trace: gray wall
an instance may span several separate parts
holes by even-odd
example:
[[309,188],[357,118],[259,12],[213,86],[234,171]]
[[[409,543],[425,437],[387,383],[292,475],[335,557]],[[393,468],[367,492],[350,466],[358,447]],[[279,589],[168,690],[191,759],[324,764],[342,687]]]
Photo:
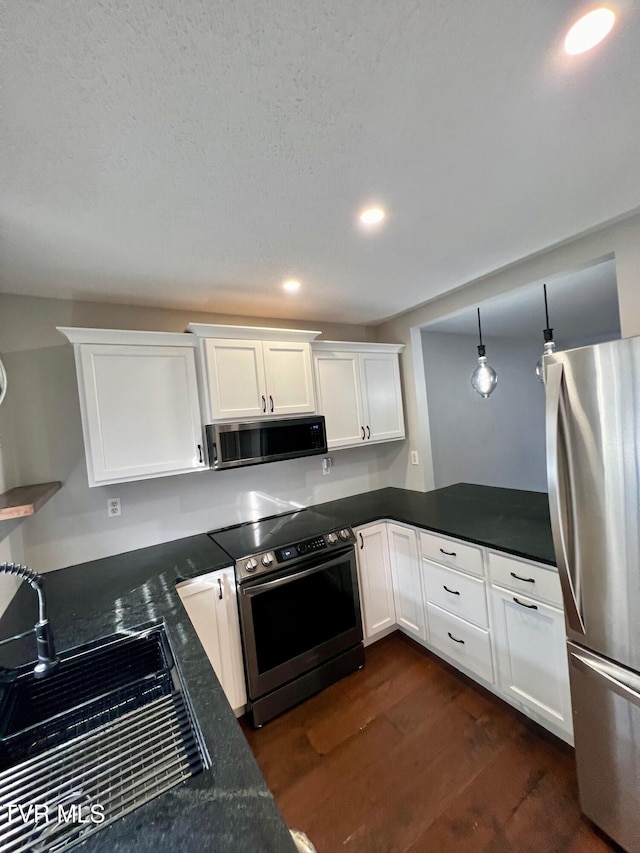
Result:
[[471,387],[470,378],[477,361],[477,339],[471,336],[423,331],[422,338],[435,487],[440,487],[459,482],[469,482],[501,487],[546,491],[544,419],[544,389],[533,372],[540,353],[535,344],[507,339],[492,339],[487,347],[488,362],[498,373],[498,386],[489,398],[483,400]]
[[[8,376],[8,392],[0,412],[1,479],[5,488],[60,479],[64,487],[32,518],[28,518],[1,543],[4,559],[24,559],[36,571],[45,571],[162,542],[242,521],[387,485],[387,471],[400,443],[332,452],[333,466],[330,476],[323,476],[319,457],[220,472],[204,472],[94,488],[88,487],[72,346],[55,329],[55,325],[183,331],[188,320],[321,329],[326,339],[365,340],[369,330],[361,327],[240,318],[82,302],[0,295],[0,347]],[[115,495],[122,499],[122,516],[108,519],[105,501]],[[13,590],[11,579],[0,576],[0,613]]]

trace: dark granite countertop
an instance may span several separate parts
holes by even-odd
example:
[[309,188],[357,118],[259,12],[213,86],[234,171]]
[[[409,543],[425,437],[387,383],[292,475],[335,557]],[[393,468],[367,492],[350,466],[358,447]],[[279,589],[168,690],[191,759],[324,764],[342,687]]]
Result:
[[547,494],[543,493],[462,483],[424,493],[395,488],[386,488],[316,505],[323,513],[331,515],[340,523],[356,526],[381,519],[389,519],[440,533],[550,565],[556,566],[552,539]]
[[[164,619],[212,760],[211,769],[159,797],[88,839],[79,849],[113,853],[173,850],[206,851],[210,853],[284,853],[295,850],[285,825],[176,592],[175,582],[226,567],[233,561],[205,533],[52,572],[46,575],[47,602],[58,648],[62,650],[157,619]],[[462,484],[425,493],[389,488],[315,505],[335,520],[335,526],[356,526],[385,518],[406,523],[555,566],[546,494]],[[23,583],[0,622],[0,638],[32,628],[38,611],[34,592]],[[33,637],[2,648],[2,664],[13,665],[34,658]]]
[[[203,534],[48,573],[45,582],[49,615],[59,651],[156,619],[164,619],[212,760],[211,768],[150,802],[87,839],[78,849],[103,853],[139,853],[167,851],[206,851],[210,853],[295,853],[295,847],[284,822],[175,590],[176,581],[230,565],[229,557]],[[0,622],[0,637],[9,636],[32,627],[37,617],[37,599],[32,589],[23,583]],[[10,665],[33,659],[35,643],[32,636],[2,649],[2,664]]]

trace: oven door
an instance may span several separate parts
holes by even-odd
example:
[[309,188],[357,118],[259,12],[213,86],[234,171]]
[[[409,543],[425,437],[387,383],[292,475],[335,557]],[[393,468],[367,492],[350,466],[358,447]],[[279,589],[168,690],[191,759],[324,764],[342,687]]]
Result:
[[328,556],[312,558],[290,570],[278,572],[267,579],[244,582],[240,588],[240,612],[249,698],[253,701],[363,641],[354,547],[350,546]]

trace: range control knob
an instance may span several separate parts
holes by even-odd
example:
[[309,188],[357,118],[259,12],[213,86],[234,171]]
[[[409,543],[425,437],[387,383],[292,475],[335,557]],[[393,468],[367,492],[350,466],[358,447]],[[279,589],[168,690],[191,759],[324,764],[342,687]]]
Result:
[[263,556],[261,561],[263,565],[263,566],[267,567],[271,565],[273,562],[273,555],[270,553],[268,553]]
[[339,531],[339,535],[342,540],[347,540],[349,539],[351,534],[349,530],[345,528]]
[[257,568],[258,563],[257,562],[254,558],[250,558],[245,564],[245,570],[250,573],[255,572]]
[[305,543],[299,543],[297,547],[298,553],[303,554],[308,550],[308,545]]
[[333,532],[328,534],[326,538],[328,543],[332,545],[336,543],[338,539],[337,534]]

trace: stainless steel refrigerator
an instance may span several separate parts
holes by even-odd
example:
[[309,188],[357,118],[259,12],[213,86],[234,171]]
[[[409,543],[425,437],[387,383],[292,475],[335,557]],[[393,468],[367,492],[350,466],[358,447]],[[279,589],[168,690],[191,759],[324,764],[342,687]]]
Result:
[[546,358],[546,421],[549,497],[554,545],[565,604],[570,677],[580,801],[585,814],[628,851],[640,851],[640,336],[554,354]]

